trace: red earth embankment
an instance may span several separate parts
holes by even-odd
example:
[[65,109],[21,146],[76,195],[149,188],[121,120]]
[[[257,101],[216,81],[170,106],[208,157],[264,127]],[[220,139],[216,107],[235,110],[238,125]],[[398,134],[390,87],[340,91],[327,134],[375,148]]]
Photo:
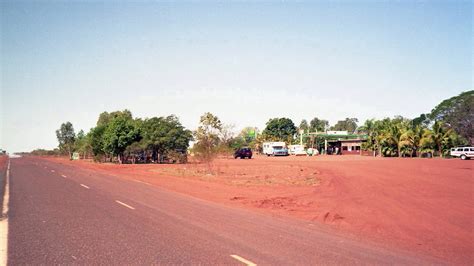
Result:
[[2,171],[2,172],[6,170],[8,160],[8,156],[4,155],[0,155],[0,171]]
[[474,246],[473,238],[474,192],[473,171],[474,160],[469,161],[436,159],[426,159],[378,158],[354,156],[322,156],[320,157],[299,157],[273,158],[259,157],[249,160],[220,159],[215,161],[210,169],[201,164],[171,165],[123,165],[99,164],[83,161],[69,161],[61,159],[49,159],[62,163],[126,178],[138,179],[171,190],[212,201],[269,213],[289,216],[327,224],[344,232],[361,238],[375,240],[390,246],[394,246],[434,256],[455,264],[471,264],[473,260]]

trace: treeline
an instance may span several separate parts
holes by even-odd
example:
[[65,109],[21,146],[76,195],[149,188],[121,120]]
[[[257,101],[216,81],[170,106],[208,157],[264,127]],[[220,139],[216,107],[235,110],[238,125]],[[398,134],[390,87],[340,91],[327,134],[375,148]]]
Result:
[[193,139],[191,131],[184,128],[181,124],[176,116],[172,115],[165,117],[155,117],[143,119],[139,118],[133,118],[132,113],[128,110],[123,111],[107,112],[101,113],[95,126],[86,134],[81,130],[76,136],[73,126],[70,122],[63,123],[56,133],[59,144],[59,149],[71,157],[73,152],[78,152],[81,158],[92,157],[97,161],[104,161],[121,163],[126,162],[134,163],[141,162],[178,162],[182,163],[187,161],[187,150],[189,146],[189,142]]
[[[134,163],[155,163],[174,162],[183,163],[187,161],[188,150],[201,161],[209,161],[220,154],[227,155],[231,153],[236,149],[243,146],[253,146],[255,142],[256,128],[244,128],[239,135],[234,134],[234,127],[221,122],[218,117],[206,112],[200,119],[200,125],[197,130],[193,132],[183,127],[176,116],[172,115],[165,117],[156,117],[143,119],[139,118],[134,118],[129,110],[106,112],[101,113],[95,126],[87,134],[81,129],[76,135],[72,122],[64,122],[56,132],[59,145],[57,150],[36,150],[30,153],[34,155],[68,155],[71,159],[74,153],[78,153],[80,158],[92,158],[96,161],[103,162]],[[194,139],[196,142],[193,148],[189,150],[189,145]]]
[[386,157],[408,157],[435,156],[437,155],[441,157],[449,154],[449,149],[456,146],[465,145],[469,142],[454,130],[441,121],[435,121],[432,126],[418,124],[414,121],[401,117],[396,117],[392,119],[388,118],[380,120],[371,119],[366,121],[363,126],[359,127],[359,132],[367,134],[367,141],[362,144],[362,149],[373,152],[374,156],[379,155]]
[[[413,119],[401,117],[387,118],[379,120],[369,119],[359,126],[357,118],[347,118],[330,127],[328,120],[315,117],[309,121],[304,119],[297,127],[290,118],[273,118],[268,121],[263,131],[259,132],[256,127],[246,127],[236,134],[233,126],[222,123],[218,117],[210,113],[206,113],[200,117],[199,127],[193,132],[183,127],[176,116],[145,118],[134,118],[129,110],[101,113],[95,127],[86,133],[82,130],[75,134],[73,126],[70,122],[63,123],[56,133],[59,143],[59,149],[53,151],[37,150],[32,153],[39,155],[67,154],[71,157],[73,152],[78,152],[82,158],[93,158],[97,161],[139,163],[186,162],[188,150],[202,161],[209,161],[220,154],[229,154],[239,147],[247,146],[260,151],[263,141],[284,141],[290,144],[298,144],[302,133],[307,147],[313,146],[315,139],[307,137],[309,132],[324,132],[328,130],[346,131],[366,137],[367,141],[363,145],[363,149],[379,156],[399,156],[446,155],[451,147],[472,144],[474,132],[473,126],[474,118],[474,91],[468,91],[442,102],[430,112]],[[195,142],[193,148],[189,149],[191,140]]]
[[17,153],[23,155],[28,155],[30,154],[36,156],[58,156],[63,154],[60,149],[56,148],[52,150],[40,149],[36,149],[28,153]]
[[364,146],[368,150],[383,156],[420,156],[424,154],[443,156],[449,154],[449,149],[456,146],[471,145],[474,143],[474,110],[472,109],[474,105],[474,91],[470,91],[464,92],[459,95],[443,101],[438,105],[429,113],[423,114],[412,120],[401,117],[397,117],[393,119],[372,120],[368,120],[359,128],[359,132],[367,134],[368,138]]
[[451,147],[474,144],[474,113],[473,109],[474,103],[474,91],[471,90],[443,101],[429,113],[421,115],[414,119],[410,119],[398,116],[393,118],[378,119],[370,119],[358,126],[358,118],[348,118],[339,121],[331,127],[327,120],[316,117],[309,121],[304,118],[297,128],[289,118],[275,118],[268,121],[262,135],[257,138],[256,145],[266,140],[278,140],[293,144],[298,143],[300,134],[305,135],[304,141],[307,147],[314,145],[321,146],[317,139],[312,135],[308,137],[307,132],[318,132],[322,133],[328,130],[346,131],[350,134],[357,134],[367,138],[362,148],[376,155],[388,157],[406,157],[421,156],[426,155],[431,156],[435,155],[440,156],[447,155]]

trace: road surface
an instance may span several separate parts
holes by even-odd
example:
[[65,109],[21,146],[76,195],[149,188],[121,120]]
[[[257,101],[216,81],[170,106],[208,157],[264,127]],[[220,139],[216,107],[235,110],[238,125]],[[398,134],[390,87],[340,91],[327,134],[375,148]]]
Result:
[[105,175],[32,157],[11,159],[8,223],[8,264],[187,264],[223,265],[299,265],[332,264],[434,264],[441,263],[433,259],[399,250],[389,250],[369,242],[362,242],[339,235],[323,226],[289,218],[273,217],[235,208],[228,207],[172,192],[138,181],[123,179],[115,176]]

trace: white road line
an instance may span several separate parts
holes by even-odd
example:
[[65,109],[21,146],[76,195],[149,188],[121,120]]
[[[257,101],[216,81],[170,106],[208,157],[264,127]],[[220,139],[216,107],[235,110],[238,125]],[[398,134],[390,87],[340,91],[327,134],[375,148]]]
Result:
[[63,174],[61,175],[63,178],[67,178],[67,176]]
[[132,179],[133,181],[144,184],[151,186],[151,184],[140,180]]
[[86,186],[88,185],[80,184],[81,186],[85,188],[90,189],[90,187]]
[[135,208],[120,201],[116,200],[115,200],[117,203],[122,205],[133,210],[135,210]]
[[8,221],[9,199],[9,190],[10,168],[10,160],[9,158],[7,169],[5,180],[5,190],[4,194],[3,203],[2,215],[0,223],[0,265],[7,265],[8,255]]
[[5,189],[3,204],[2,213],[2,217],[6,217],[8,213],[9,204],[8,206],[9,200],[9,185],[10,167],[10,159],[7,166],[6,178]]
[[247,265],[248,266],[255,266],[258,265],[254,263],[241,257],[237,255],[229,255],[233,258]]

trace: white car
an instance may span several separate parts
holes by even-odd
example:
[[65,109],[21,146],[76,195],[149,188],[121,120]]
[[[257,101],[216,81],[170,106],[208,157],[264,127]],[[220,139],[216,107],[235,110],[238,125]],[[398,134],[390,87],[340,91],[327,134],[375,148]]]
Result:
[[456,148],[452,148],[450,151],[450,155],[454,157],[459,157],[463,160],[469,159],[473,157],[474,157],[474,147],[458,147]]

